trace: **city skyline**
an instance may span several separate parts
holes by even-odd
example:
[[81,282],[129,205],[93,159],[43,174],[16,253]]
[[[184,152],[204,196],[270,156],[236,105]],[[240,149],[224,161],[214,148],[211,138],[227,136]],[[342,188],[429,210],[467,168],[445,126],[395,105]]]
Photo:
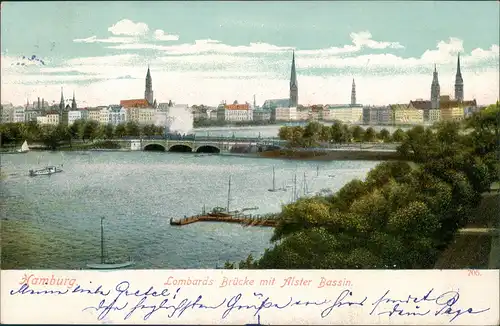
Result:
[[[435,65],[439,74],[440,94],[454,96],[456,62],[459,52],[464,86],[464,100],[476,98],[480,105],[497,101],[499,88],[498,67],[498,2],[465,2],[363,3],[362,7],[353,2],[294,2],[292,6],[277,2],[199,2],[103,3],[50,3],[2,3],[2,103],[25,104],[27,99],[32,102],[41,97],[51,103],[59,100],[61,87],[67,92],[66,97],[75,92],[79,107],[114,104],[123,99],[144,98],[144,78],[149,64],[151,71],[154,96],[160,102],[174,101],[178,103],[216,105],[222,101],[253,102],[254,93],[260,105],[267,99],[288,98],[292,52],[295,56],[299,104],[350,104],[352,80],[356,81],[356,102],[362,104],[382,105],[393,103],[403,103],[419,98],[430,100],[432,79]],[[62,25],[54,24],[55,16],[63,14],[72,18]],[[25,19],[41,23],[35,30],[25,28]],[[471,17],[481,17],[481,24],[465,24]],[[198,22],[193,26],[185,21],[187,13]],[[169,19],[163,19],[157,12],[169,12]],[[405,5],[405,14],[393,15]],[[373,19],[365,18],[368,11]]]

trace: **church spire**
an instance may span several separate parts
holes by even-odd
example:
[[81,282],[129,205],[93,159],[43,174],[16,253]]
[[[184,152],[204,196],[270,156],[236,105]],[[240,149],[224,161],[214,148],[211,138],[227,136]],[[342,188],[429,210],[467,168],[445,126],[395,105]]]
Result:
[[65,106],[64,96],[63,93],[63,87],[61,87],[61,96],[60,101],[59,108],[61,111],[64,110]]
[[435,65],[433,74],[433,78],[431,86],[431,108],[434,109],[439,109],[440,105],[439,106],[440,94],[440,87],[438,79],[438,75],[436,63]]
[[145,98],[151,106],[152,105],[154,104],[154,99],[152,87],[152,81],[149,64],[148,67],[145,83]]
[[292,57],[291,75],[290,80],[290,101],[289,106],[292,107],[297,107],[298,103],[298,86],[296,72],[294,51],[293,50]]
[[464,85],[462,76],[461,72],[460,61],[460,54],[458,54],[457,63],[457,68],[455,82],[455,99],[459,101],[463,101],[464,97]]
[[354,77],[352,82],[351,97],[351,104],[352,106],[356,105],[356,87]]
[[72,110],[76,110],[77,108],[77,106],[75,97],[75,93],[73,90],[73,95],[72,104],[71,106]]

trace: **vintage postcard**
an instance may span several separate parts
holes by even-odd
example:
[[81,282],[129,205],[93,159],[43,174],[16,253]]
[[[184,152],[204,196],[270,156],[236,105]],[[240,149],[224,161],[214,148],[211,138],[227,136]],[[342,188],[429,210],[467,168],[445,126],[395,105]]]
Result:
[[304,325],[338,324],[379,325],[499,325],[500,209],[499,2],[255,1],[6,2],[1,5],[1,118],[0,122],[1,323],[169,324]]

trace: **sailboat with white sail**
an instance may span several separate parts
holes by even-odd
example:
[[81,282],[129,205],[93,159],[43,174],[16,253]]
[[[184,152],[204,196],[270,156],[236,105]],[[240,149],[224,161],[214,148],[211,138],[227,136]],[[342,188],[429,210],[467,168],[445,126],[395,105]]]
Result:
[[104,217],[101,217],[101,250],[100,263],[91,263],[86,265],[90,269],[108,270],[125,268],[133,265],[135,263],[129,259],[129,261],[124,262],[120,263],[116,263],[107,261],[106,257],[104,237],[104,232],[103,223]]
[[16,151],[19,153],[25,153],[29,152],[30,149],[26,140],[25,140],[22,145],[21,148]]

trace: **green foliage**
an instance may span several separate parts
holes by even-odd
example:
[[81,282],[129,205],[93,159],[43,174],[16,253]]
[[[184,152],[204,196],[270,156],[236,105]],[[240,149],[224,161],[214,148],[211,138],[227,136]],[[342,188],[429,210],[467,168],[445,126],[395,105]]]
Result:
[[[334,121],[332,125],[330,126],[323,125],[317,122],[310,122],[304,127],[298,126],[294,127],[284,126],[279,129],[278,134],[280,139],[289,141],[289,147],[314,147],[326,143],[334,143],[338,144],[364,141],[365,142],[374,142],[380,140],[386,142],[391,141],[391,135],[387,130],[383,129],[378,135],[373,128],[369,127],[365,130],[359,126],[350,126],[339,121]],[[401,130],[403,134],[405,133]]]
[[[366,181],[352,180],[334,194],[299,200],[283,207],[273,238],[277,243],[257,261],[250,264],[239,263],[242,268],[293,269],[386,268],[432,268],[441,252],[452,240],[458,229],[465,226],[473,211],[478,205],[482,193],[490,188],[491,183],[500,181],[500,166],[497,158],[499,117],[498,104],[474,115],[463,123],[441,122],[430,128],[419,126],[405,132],[399,129],[392,135],[392,139],[402,143],[398,150],[403,159],[411,159],[413,163],[399,162],[383,162],[368,173]],[[343,125],[335,124],[328,128],[311,125],[302,130],[302,140],[324,140],[329,133],[330,141],[340,142],[347,128]],[[353,126],[349,138],[368,140],[372,138],[372,131],[361,132]],[[279,136],[293,139],[294,129],[282,129]],[[382,132],[377,135],[382,141],[391,135]]]
[[14,145],[18,145],[26,140],[30,143],[35,142],[42,143],[49,148],[54,150],[63,145],[68,144],[72,146],[73,141],[78,140],[84,141],[107,140],[129,136],[151,136],[164,134],[164,128],[159,126],[151,125],[140,126],[134,122],[130,122],[114,126],[110,124],[106,125],[100,125],[95,121],[76,120],[69,127],[62,124],[56,126],[52,125],[40,125],[34,122],[0,124],[1,142],[1,146]]

